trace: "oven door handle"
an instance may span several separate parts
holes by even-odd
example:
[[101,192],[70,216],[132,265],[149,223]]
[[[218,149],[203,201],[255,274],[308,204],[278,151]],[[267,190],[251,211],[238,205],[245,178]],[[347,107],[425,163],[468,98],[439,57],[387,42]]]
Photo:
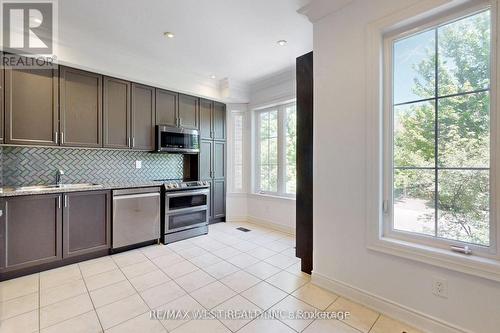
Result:
[[201,191],[186,191],[171,193],[167,193],[164,195],[168,198],[173,197],[185,196],[198,195],[207,195],[208,197],[209,191],[207,190],[203,190]]
[[208,211],[208,206],[206,205],[203,205],[199,206],[186,208],[176,209],[170,210],[170,209],[166,211],[166,215],[177,215],[185,213],[195,212],[202,211]]

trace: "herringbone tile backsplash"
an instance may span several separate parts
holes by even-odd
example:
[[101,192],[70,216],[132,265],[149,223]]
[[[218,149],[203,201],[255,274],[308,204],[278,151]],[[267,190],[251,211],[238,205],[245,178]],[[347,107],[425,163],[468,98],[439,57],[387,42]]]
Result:
[[[2,186],[21,186],[54,183],[56,172],[59,168],[65,172],[64,182],[116,183],[171,178],[183,178],[183,155],[167,154],[157,154],[144,152],[121,150],[85,149],[61,148],[24,147],[13,147],[7,146],[0,148],[1,153],[2,181]],[[135,165],[136,160],[142,161],[142,169],[136,169]]]

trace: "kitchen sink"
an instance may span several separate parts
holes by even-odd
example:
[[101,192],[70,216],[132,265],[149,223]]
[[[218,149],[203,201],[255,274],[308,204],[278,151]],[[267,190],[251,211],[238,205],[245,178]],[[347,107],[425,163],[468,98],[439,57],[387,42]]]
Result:
[[83,188],[94,187],[98,187],[102,186],[102,185],[91,183],[77,183],[75,184],[71,184],[49,185],[41,185],[27,186],[17,187],[16,186],[15,191],[41,191],[55,189],[74,189]]

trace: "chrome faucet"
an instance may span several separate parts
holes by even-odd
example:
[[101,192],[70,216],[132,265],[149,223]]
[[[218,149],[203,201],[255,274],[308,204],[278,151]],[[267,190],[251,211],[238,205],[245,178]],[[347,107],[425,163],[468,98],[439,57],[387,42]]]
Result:
[[63,185],[63,181],[62,179],[64,174],[65,174],[63,170],[59,169],[58,171],[57,169],[56,178],[56,185],[59,186]]

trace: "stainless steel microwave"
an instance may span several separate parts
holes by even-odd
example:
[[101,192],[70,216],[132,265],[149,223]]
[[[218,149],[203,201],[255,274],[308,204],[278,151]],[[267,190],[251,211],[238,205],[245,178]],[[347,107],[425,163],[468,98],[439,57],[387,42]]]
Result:
[[156,151],[159,152],[172,153],[195,154],[199,153],[199,135],[198,130],[186,129],[173,126],[161,125],[156,125]]

